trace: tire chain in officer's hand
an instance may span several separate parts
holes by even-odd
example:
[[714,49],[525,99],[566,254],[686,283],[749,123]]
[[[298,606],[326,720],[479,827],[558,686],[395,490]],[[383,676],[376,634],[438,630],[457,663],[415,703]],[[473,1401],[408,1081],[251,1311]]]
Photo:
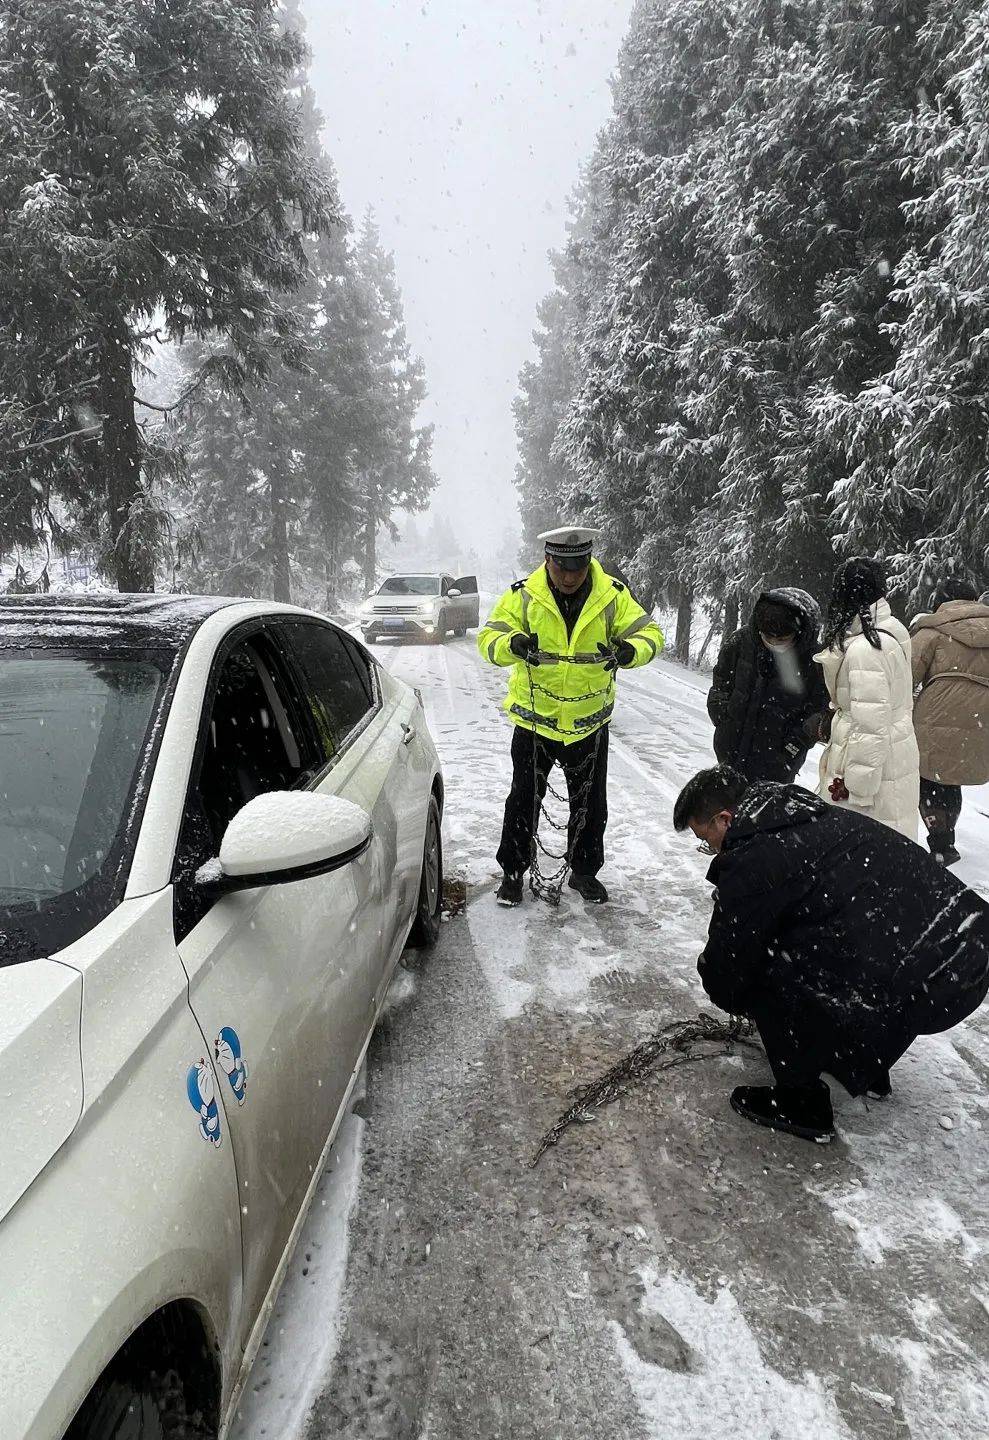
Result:
[[631,643],[625,640],[618,640],[611,650],[603,643],[598,644],[598,652],[602,658],[602,662],[613,674],[619,667],[626,668],[635,661],[635,650]]
[[525,634],[520,632],[513,635],[510,641],[510,648],[513,654],[524,663],[531,666],[536,666],[540,665],[539,652],[539,639],[537,634]]

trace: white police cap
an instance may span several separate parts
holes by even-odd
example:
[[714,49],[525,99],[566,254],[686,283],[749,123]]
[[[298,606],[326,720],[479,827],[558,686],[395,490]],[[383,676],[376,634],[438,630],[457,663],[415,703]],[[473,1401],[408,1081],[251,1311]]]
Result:
[[537,538],[544,543],[546,554],[560,561],[588,560],[592,552],[594,539],[600,534],[600,530],[577,526],[562,526],[540,534]]

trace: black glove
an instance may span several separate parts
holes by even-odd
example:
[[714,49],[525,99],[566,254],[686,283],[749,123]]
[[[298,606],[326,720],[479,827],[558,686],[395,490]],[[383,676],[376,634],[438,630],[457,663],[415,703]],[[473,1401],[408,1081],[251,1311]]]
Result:
[[612,675],[617,671],[619,663],[616,652],[602,643],[598,643],[597,649],[603,665]]
[[510,640],[510,649],[517,658],[527,664],[534,666],[539,664],[539,644],[538,635],[531,634],[515,633]]
[[627,640],[618,640],[612,649],[599,643],[598,652],[602,657],[602,663],[613,673],[620,667],[626,667],[632,664],[636,657],[634,648]]
[[831,723],[833,716],[831,711],[825,712],[808,716],[803,722],[802,731],[809,745],[820,743],[827,743],[830,738]]

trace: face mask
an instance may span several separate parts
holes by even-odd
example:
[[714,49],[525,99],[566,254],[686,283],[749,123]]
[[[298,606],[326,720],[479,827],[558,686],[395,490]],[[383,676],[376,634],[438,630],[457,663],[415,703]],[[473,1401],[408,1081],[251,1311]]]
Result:
[[780,652],[788,651],[793,649],[795,643],[793,639],[781,639],[777,637],[770,637],[760,632],[763,643],[772,650]]

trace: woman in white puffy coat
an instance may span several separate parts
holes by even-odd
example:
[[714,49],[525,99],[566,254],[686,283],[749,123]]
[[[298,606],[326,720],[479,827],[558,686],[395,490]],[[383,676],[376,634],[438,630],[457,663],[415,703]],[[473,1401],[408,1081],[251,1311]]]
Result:
[[823,668],[833,713],[830,741],[821,759],[819,794],[824,798],[859,810],[917,840],[920,779],[918,746],[914,731],[911,638],[906,628],[893,617],[886,599],[885,571],[878,561],[858,557],[845,563],[836,573],[824,641],[826,648],[815,657]]

